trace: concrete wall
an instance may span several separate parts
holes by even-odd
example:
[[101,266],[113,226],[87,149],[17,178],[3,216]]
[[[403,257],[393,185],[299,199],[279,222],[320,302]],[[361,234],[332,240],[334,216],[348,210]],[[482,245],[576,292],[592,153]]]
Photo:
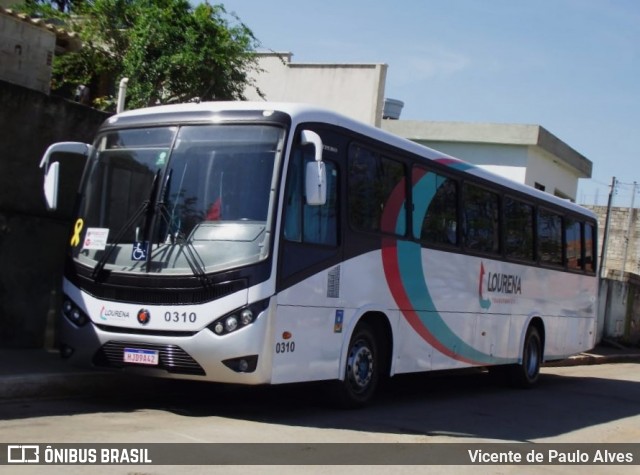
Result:
[[551,194],[562,197],[567,197],[575,202],[577,195],[578,180],[574,172],[563,166],[556,157],[538,147],[528,147],[528,154],[529,156],[526,167],[526,175],[525,184],[534,187],[536,182],[545,186],[545,191]]
[[79,180],[84,164],[78,157],[61,157],[61,187],[59,199],[59,211],[52,213],[46,212],[42,190],[42,175],[39,165],[40,158],[50,143],[61,141],[78,141],[91,142],[97,127],[108,117],[104,113],[58,98],[53,98],[26,88],[0,81],[0,188],[0,347],[41,347],[52,334],[51,321],[47,317],[52,304],[58,301],[62,266],[71,227],[72,209]]
[[[623,271],[629,273],[640,274],[640,214],[637,208],[632,209],[628,208],[612,207],[611,212],[606,257],[603,276],[607,276],[613,271]],[[599,245],[598,252],[600,261],[606,220],[607,206],[585,206],[598,214],[599,226]],[[626,262],[623,264],[626,248]]]
[[[264,71],[253,77],[256,85],[269,101],[299,102],[313,104],[334,110],[357,120],[380,127],[383,111],[387,64],[301,64],[291,62],[291,54],[286,54],[261,54],[259,60],[259,67]],[[248,100],[263,100],[253,88],[247,88],[244,93]]]
[[521,146],[509,145],[466,143],[456,143],[436,141],[421,141],[417,142],[426,146],[456,157],[488,170],[498,175],[520,183],[525,183],[526,176],[527,172],[526,167],[528,156],[526,148]]
[[56,37],[53,32],[35,25],[29,21],[7,14],[0,10],[0,79],[45,93],[49,93],[53,59],[56,43]]
[[[610,217],[610,223],[604,269],[601,275],[606,278],[601,279],[599,298],[599,338],[622,340],[629,343],[636,344],[640,343],[640,275],[640,218],[638,209],[612,207]],[[598,261],[600,265],[607,211],[607,206],[585,206],[597,214],[599,227]],[[626,265],[622,265],[625,257],[626,248]]]
[[633,274],[613,272],[612,277],[601,281],[599,297],[600,301],[598,340],[604,338],[618,340],[634,345],[640,344],[640,277]]

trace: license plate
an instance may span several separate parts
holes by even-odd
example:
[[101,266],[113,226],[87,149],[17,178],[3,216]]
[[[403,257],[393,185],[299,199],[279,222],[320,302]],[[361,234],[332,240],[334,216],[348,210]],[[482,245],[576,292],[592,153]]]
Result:
[[128,363],[150,365],[159,365],[159,355],[158,351],[142,349],[124,348],[124,362]]

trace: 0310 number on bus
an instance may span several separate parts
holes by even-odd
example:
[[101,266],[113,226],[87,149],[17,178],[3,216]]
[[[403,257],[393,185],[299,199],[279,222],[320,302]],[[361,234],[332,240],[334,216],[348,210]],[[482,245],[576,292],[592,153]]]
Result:
[[197,320],[197,316],[195,312],[189,312],[191,313],[183,312],[171,312],[167,311],[164,315],[165,322],[182,323],[195,323]]

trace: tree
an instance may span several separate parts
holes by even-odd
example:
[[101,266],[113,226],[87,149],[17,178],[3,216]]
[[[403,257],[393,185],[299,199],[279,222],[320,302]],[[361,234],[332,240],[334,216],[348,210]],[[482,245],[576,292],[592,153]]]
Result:
[[95,105],[104,109],[113,108],[116,84],[121,77],[129,77],[128,108],[132,108],[157,104],[198,100],[228,100],[243,99],[243,91],[248,86],[253,86],[250,73],[258,70],[255,51],[259,43],[249,28],[235,16],[227,14],[223,5],[200,4],[194,7],[186,0],[86,0],[70,3],[71,12],[53,13],[51,8],[39,3],[31,6],[31,13],[54,15],[63,20],[67,28],[80,36],[83,46],[79,51],[57,56],[54,61],[52,91],[69,95],[81,84],[90,86]]
[[45,5],[49,5],[53,7],[53,4],[59,12],[63,12],[71,10],[72,5],[77,5],[83,2],[85,0],[26,0],[26,3],[32,6],[39,5],[37,4]]

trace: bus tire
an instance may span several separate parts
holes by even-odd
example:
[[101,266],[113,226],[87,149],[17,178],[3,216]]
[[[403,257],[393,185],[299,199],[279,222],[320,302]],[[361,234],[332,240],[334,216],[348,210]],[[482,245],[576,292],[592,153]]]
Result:
[[542,341],[538,330],[535,326],[530,326],[527,331],[523,347],[522,358],[522,364],[512,365],[510,373],[510,383],[515,387],[527,389],[533,387],[538,382],[542,360]]
[[380,355],[378,342],[370,326],[365,323],[359,323],[356,328],[350,340],[347,355],[344,380],[339,382],[336,388],[336,401],[341,407],[349,409],[363,407],[371,401],[374,395],[380,379]]

